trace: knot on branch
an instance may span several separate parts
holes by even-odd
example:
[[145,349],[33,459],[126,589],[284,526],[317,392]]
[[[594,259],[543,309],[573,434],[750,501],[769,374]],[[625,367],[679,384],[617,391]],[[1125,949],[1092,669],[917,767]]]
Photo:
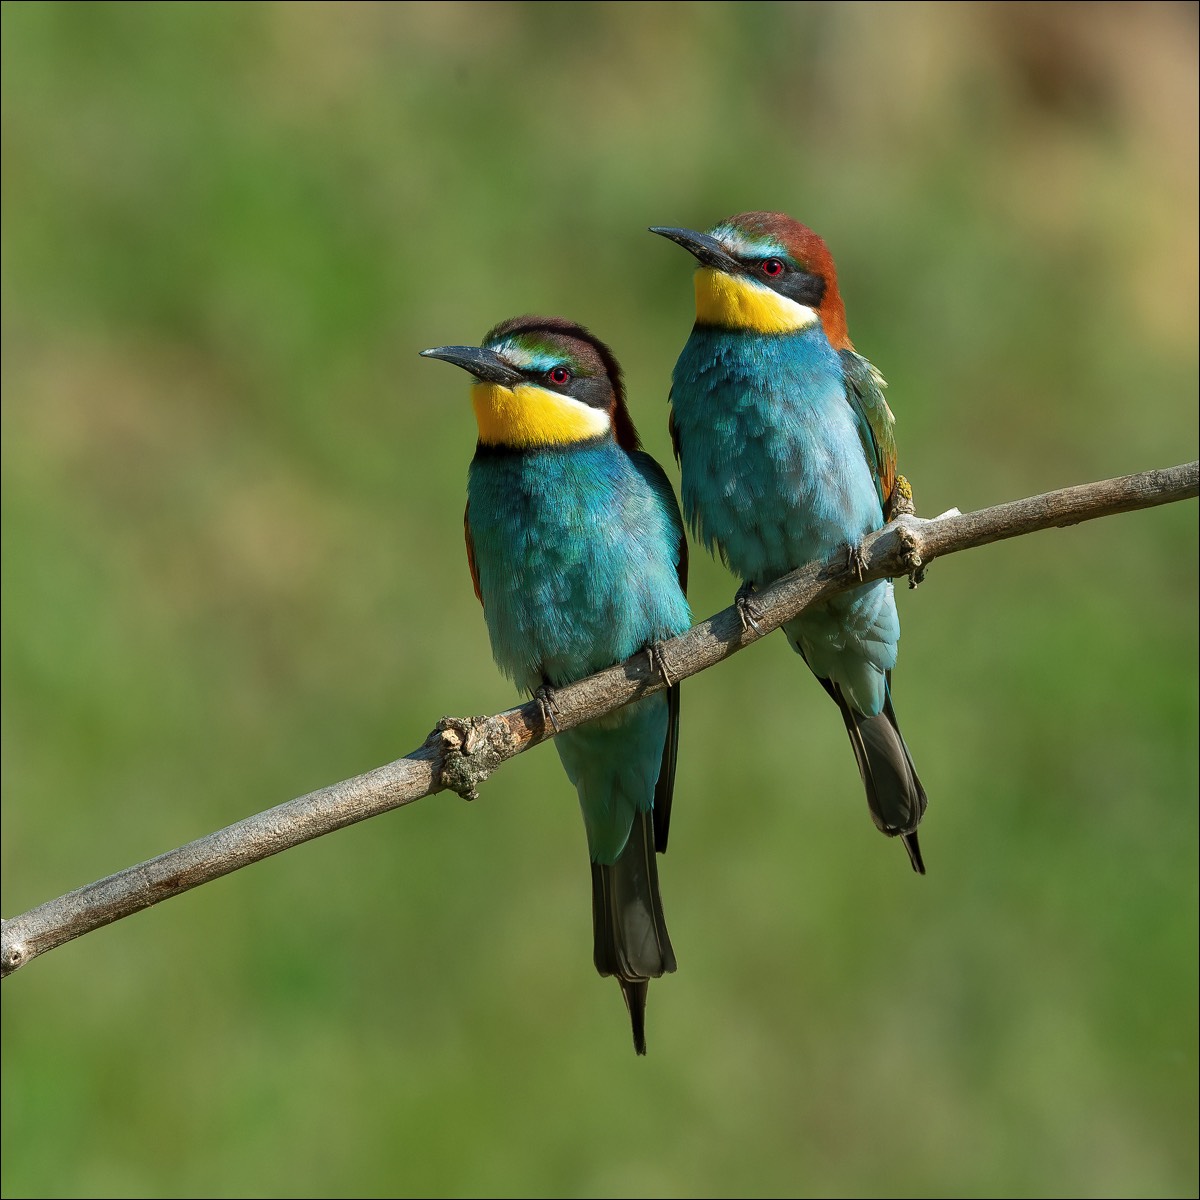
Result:
[[11,931],[9,921],[2,922],[4,943],[0,958],[0,974],[7,975],[21,967],[27,958],[27,949],[24,943],[14,938],[10,940]]
[[885,519],[890,522],[903,515],[915,515],[915,508],[912,487],[906,477],[898,474],[896,477],[885,514]]
[[520,749],[520,740],[502,716],[460,718],[448,716],[442,718],[424,743],[440,752],[437,777],[439,787],[452,790],[468,801],[478,798],[478,785],[487,779],[495,769]]

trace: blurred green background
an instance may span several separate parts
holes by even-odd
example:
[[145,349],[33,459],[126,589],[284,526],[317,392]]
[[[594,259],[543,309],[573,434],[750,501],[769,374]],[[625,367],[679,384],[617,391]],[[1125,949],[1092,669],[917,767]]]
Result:
[[[781,207],[822,231],[836,254],[856,345],[889,377],[904,470],[928,516],[1197,456],[1197,22],[1195,5],[8,4],[3,5],[3,911],[8,914],[415,747],[441,714],[495,711],[515,698],[494,667],[462,554],[461,511],[474,431],[464,378],[415,354],[529,309],[581,319],[617,348],[646,444],[665,463],[668,374],[692,321],[689,260],[646,225],[706,226],[739,209]],[[1197,1184],[1197,505],[1189,503],[1022,539],[937,563],[920,592],[903,594],[897,709],[930,795],[924,881],[871,826],[839,716],[779,637],[688,683],[665,898],[681,970],[651,990],[648,1059],[635,1060],[617,988],[592,969],[586,852],[573,794],[549,748],[506,766],[475,805],[438,797],[300,848],[64,947],[3,984],[3,1193],[8,1196],[1194,1195]],[[697,618],[728,604],[735,584],[717,563],[694,556],[692,598]]]

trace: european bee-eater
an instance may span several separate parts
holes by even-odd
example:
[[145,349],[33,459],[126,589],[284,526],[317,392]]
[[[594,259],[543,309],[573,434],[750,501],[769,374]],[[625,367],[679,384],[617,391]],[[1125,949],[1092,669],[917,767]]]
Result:
[[[682,495],[686,518],[710,551],[715,548],[743,582],[737,598],[745,620],[754,621],[753,589],[813,560],[856,549],[866,534],[883,526],[896,485],[894,419],[883,395],[884,379],[852,346],[832,256],[820,236],[783,213],[750,212],[733,216],[706,233],[677,228],[653,228],[695,255],[696,323],[673,371],[671,431],[682,470]],[[892,583],[881,579],[846,592],[782,626],[789,640],[839,707],[851,740],[875,824],[886,836],[902,836],[915,871],[925,873],[916,831],[926,807],[926,796],[896,722],[889,687],[900,633]]]
[[[559,318],[523,316],[496,325],[480,346],[446,346],[421,352],[462,367],[476,377],[471,396],[480,436],[470,468],[465,523],[468,560],[496,662],[520,687],[541,698],[552,722],[551,690],[610,666],[688,629],[686,540],[675,494],[661,467],[643,450],[626,405],[620,367],[608,347],[583,327]],[[578,791],[591,857],[595,965],[601,976],[616,975],[628,1007],[636,1053],[645,1054],[645,1009],[649,980],[677,969],[662,910],[655,853],[666,849],[677,749],[679,688],[677,684],[593,722],[559,734],[554,740],[567,775]]]

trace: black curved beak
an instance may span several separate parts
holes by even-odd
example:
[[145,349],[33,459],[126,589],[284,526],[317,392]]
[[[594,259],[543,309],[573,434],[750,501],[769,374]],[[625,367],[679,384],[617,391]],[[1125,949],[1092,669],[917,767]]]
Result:
[[446,361],[467,370],[479,380],[509,386],[518,382],[524,378],[521,372],[509,364],[492,350],[483,347],[465,346],[445,346],[422,350],[419,354],[423,357]]
[[741,264],[729,254],[719,241],[709,235],[682,228],[666,227],[650,227],[649,231],[664,237],[678,244],[693,254],[701,264],[726,273],[733,273],[743,269]]

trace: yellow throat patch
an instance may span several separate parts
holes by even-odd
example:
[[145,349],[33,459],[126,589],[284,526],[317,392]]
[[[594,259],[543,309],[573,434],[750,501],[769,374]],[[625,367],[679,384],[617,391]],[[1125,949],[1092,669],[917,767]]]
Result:
[[804,328],[818,320],[817,312],[743,276],[735,276],[702,266],[695,274],[695,285],[697,320],[700,324],[765,333],[788,333]]
[[522,383],[512,388],[492,383],[476,383],[471,394],[481,441],[485,444],[520,448],[554,445],[566,445],[586,441],[606,433],[611,429],[611,421],[607,413],[570,397],[533,384]]

